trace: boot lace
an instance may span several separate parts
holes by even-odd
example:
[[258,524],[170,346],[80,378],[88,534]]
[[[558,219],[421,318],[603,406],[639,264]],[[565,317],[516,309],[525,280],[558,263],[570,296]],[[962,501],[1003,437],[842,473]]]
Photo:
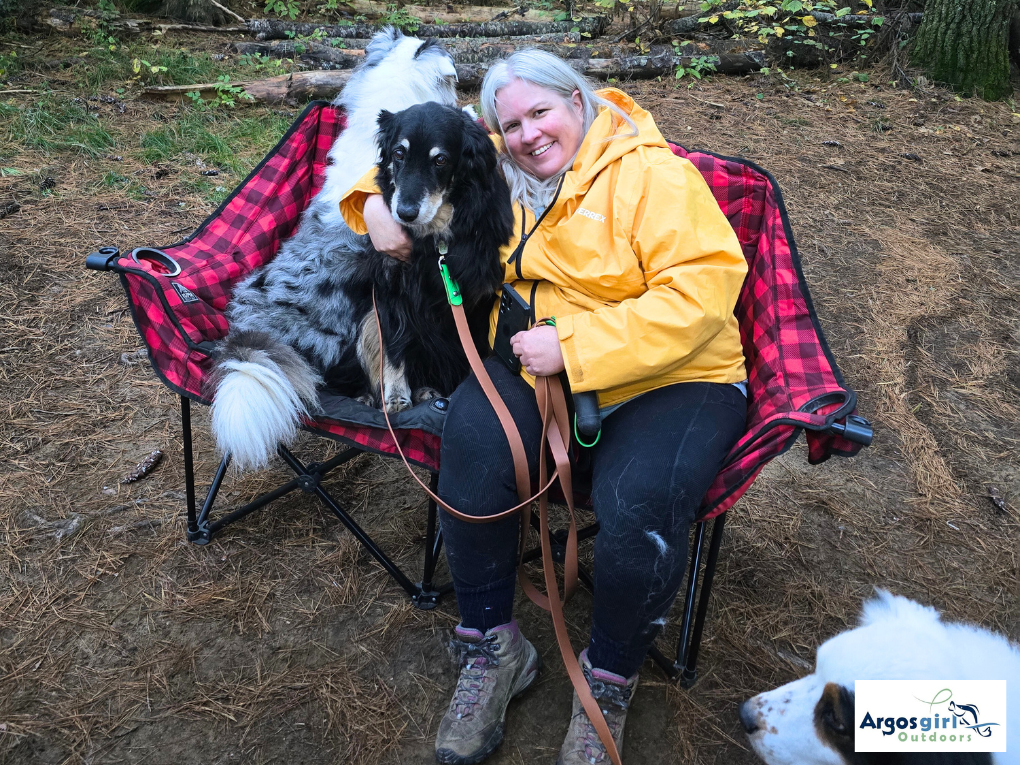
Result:
[[[584,666],[583,671],[594,698],[598,703],[614,740],[617,739],[629,706],[631,691],[630,686],[621,686],[593,678],[590,670]],[[582,709],[580,713],[583,717],[584,730],[582,740],[582,744],[585,757],[592,764],[600,763],[608,759],[608,753],[587,713]]]
[[499,659],[496,653],[500,648],[496,635],[490,635],[477,642],[469,642],[456,639],[451,640],[451,648],[457,653],[461,670],[456,689],[450,706],[457,719],[471,718],[479,707],[485,704],[491,694],[496,678],[492,671],[499,666]]

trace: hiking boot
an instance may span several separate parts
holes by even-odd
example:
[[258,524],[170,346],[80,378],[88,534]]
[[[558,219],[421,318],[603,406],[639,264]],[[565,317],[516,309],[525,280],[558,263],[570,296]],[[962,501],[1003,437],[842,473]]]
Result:
[[457,626],[452,646],[459,652],[460,675],[449,709],[439,725],[436,742],[436,760],[449,765],[472,765],[480,762],[493,753],[503,740],[506,709],[511,698],[521,693],[532,684],[538,675],[540,660],[535,648],[519,631],[517,624],[514,620],[507,624],[496,627],[483,634],[479,631]]
[[[637,673],[629,678],[592,667],[587,658],[587,649],[579,656],[579,663],[593,695],[603,713],[621,758],[624,727],[628,708],[638,680]],[[571,722],[557,761],[557,765],[592,765],[611,762],[609,756],[575,691],[573,698]]]

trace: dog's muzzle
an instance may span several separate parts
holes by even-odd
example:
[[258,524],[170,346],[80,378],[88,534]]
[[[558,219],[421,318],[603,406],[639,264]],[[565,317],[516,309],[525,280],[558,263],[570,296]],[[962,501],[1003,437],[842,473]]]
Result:
[[757,715],[753,709],[750,701],[746,701],[739,707],[739,717],[746,734],[749,736],[760,730],[759,720]]

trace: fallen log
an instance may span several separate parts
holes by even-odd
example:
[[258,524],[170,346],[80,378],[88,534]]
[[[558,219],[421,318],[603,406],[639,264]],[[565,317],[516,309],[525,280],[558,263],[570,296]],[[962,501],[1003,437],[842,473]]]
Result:
[[[240,87],[247,97],[236,98],[238,103],[293,104],[315,99],[333,99],[345,84],[352,73],[348,71],[313,71],[288,74],[257,81],[232,83],[236,87]],[[150,86],[143,89],[143,96],[163,100],[184,100],[190,93],[197,92],[204,98],[216,98],[222,87],[217,82],[179,86]]]
[[[539,48],[566,60],[581,60],[632,61],[641,56],[657,61],[671,59],[677,52],[669,45],[653,45],[642,51],[629,44],[593,43],[586,45],[574,45],[555,43],[532,43],[522,46],[512,42],[493,41],[480,38],[470,40],[452,40],[444,44],[457,65],[488,63],[507,56],[524,47]],[[342,69],[354,67],[363,60],[364,51],[359,49],[338,49],[325,44],[300,41],[274,41],[270,42],[237,42],[230,45],[231,51],[242,54],[295,59],[303,64],[325,69]],[[747,51],[738,49],[729,41],[720,41],[713,45],[702,43],[681,48],[688,61],[695,56],[717,64],[730,73],[753,71],[761,66],[760,59],[752,57],[750,65],[744,55]]]
[[299,41],[272,41],[270,42],[238,42],[230,44],[229,49],[233,52],[244,55],[266,56],[272,58],[286,58],[299,60],[303,64],[316,66],[320,68],[346,69],[352,68],[363,61],[365,53],[363,49],[339,48],[324,44]]
[[[232,83],[251,98],[236,98],[237,103],[254,102],[273,104],[293,104],[312,99],[333,99],[350,77],[350,70],[326,70],[293,73],[257,81]],[[672,73],[679,66],[690,67],[695,57],[675,55],[671,46],[655,46],[649,54],[607,58],[582,58],[568,59],[568,63],[580,72],[598,79],[614,78],[619,79],[655,77]],[[759,70],[764,64],[764,54],[760,51],[747,51],[743,53],[697,57],[702,64],[714,64],[716,72],[724,74],[742,74]],[[150,86],[143,89],[143,95],[150,98],[182,100],[190,93],[197,92],[204,98],[215,98],[222,88],[217,82],[182,86]],[[457,64],[458,87],[464,89],[477,88],[492,62],[485,62]]]
[[[482,37],[515,37],[525,35],[569,33],[573,30],[596,37],[604,31],[608,23],[607,18],[599,16],[559,22],[498,21],[456,24],[422,24],[413,32],[417,36],[423,38]],[[254,19],[247,22],[248,31],[259,41],[289,39],[296,36],[307,37],[315,35],[328,38],[349,38],[366,39],[378,32],[380,27],[368,24],[331,25],[263,19]]]
[[[433,5],[408,4],[400,6],[400,10],[424,23],[437,24],[461,23],[466,22],[475,23],[510,18],[528,21],[553,21],[557,11],[529,8],[523,5],[509,8],[494,6],[469,5],[456,6],[444,4]],[[376,21],[393,13],[393,4],[374,0],[344,0],[338,3],[340,9],[357,16],[361,16],[370,21]]]
[[[230,50],[242,55],[254,55],[298,60],[303,64],[320,68],[344,69],[353,67],[364,60],[364,50],[336,48],[326,44],[298,41],[272,41],[268,42],[237,42],[230,45]],[[480,37],[478,43],[464,45],[459,39],[443,45],[457,64],[490,62],[508,55],[523,47],[538,47],[562,58],[589,58],[594,54],[587,47],[557,43],[532,43],[522,46],[512,42],[494,42]],[[635,50],[631,49],[615,55],[634,54]]]
[[[732,1],[721,8],[708,12],[702,12],[667,22],[662,27],[663,34],[678,36],[690,35],[699,32],[717,32],[728,28],[725,24],[726,20],[723,14],[727,10],[734,10],[738,4]],[[897,18],[908,24],[919,24],[923,14],[919,13],[891,14],[880,16],[872,14],[863,15],[847,14],[842,16],[818,11],[808,13],[822,26],[841,25],[864,26],[872,25],[876,18],[884,19],[881,23]],[[701,20],[717,16],[716,23]]]
[[[169,23],[147,18],[105,18],[100,12],[89,9],[58,7],[45,11],[38,20],[46,27],[65,34],[93,33],[101,22],[113,34],[124,36],[167,32],[250,33],[257,40],[283,40],[310,36],[365,40],[380,30],[380,26],[366,23],[332,24],[287,21],[276,19],[248,19],[241,25],[224,27],[179,23]],[[609,21],[604,17],[587,17],[574,21],[531,20],[525,12],[523,19],[504,19],[462,23],[419,24],[411,33],[419,37],[513,37],[545,35],[571,35],[580,40],[583,34],[594,38],[603,32]],[[500,16],[494,7],[491,20]],[[451,17],[460,17],[455,13],[449,13]]]
[[[713,64],[715,73],[726,74],[744,74],[757,71],[765,65],[764,51],[746,51],[742,53],[704,56],[676,56],[672,46],[654,46],[649,54],[625,56],[614,58],[579,58],[567,59],[567,63],[586,76],[603,80],[613,78],[619,80],[649,78],[671,74],[678,66],[691,67],[696,63],[703,68]],[[457,64],[458,87],[466,89],[478,87],[492,62]]]
[[920,11],[902,14],[888,14],[880,16],[873,14],[860,15],[852,14],[837,15],[813,10],[810,15],[820,22],[829,24],[838,23],[857,25],[871,25],[876,18],[882,18],[883,22],[895,18],[908,21],[912,24],[919,24],[923,15]]

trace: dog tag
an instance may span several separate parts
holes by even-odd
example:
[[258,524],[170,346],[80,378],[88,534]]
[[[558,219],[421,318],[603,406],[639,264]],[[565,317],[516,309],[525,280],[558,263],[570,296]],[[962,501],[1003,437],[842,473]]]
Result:
[[448,245],[446,241],[440,240],[437,244],[437,250],[440,255],[446,255],[448,252]]

